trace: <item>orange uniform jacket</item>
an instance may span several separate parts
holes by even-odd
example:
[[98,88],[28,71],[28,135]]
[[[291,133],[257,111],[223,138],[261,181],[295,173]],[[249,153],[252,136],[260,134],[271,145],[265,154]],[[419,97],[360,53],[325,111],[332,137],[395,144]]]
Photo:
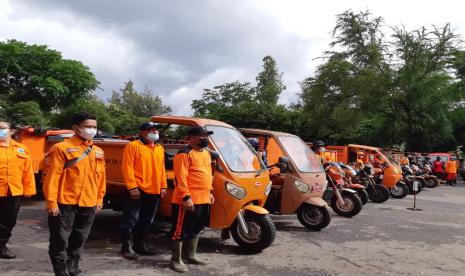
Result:
[[176,184],[172,200],[173,203],[178,204],[182,204],[184,199],[191,198],[194,204],[205,204],[210,203],[210,193],[212,189],[212,179],[211,156],[208,150],[197,151],[188,146],[177,153],[174,158],[174,173],[176,180]]
[[446,173],[455,174],[457,173],[457,161],[453,161],[451,160],[447,162],[445,167],[445,171]]
[[53,146],[47,154],[43,191],[47,202],[47,208],[58,208],[58,203],[70,205],[78,205],[84,207],[91,207],[102,204],[106,189],[105,159],[103,150],[93,144],[90,154],[79,162],[65,169],[64,166],[67,161],[80,157],[88,146],[93,142],[88,143],[77,136],[74,136],[70,139]]
[[139,188],[148,194],[160,194],[162,188],[167,188],[166,174],[164,160],[164,147],[156,143],[153,148],[149,145],[145,144],[142,140],[135,140],[126,145],[123,153],[121,170],[128,190]]
[[0,197],[4,197],[8,195],[8,189],[12,196],[28,195],[32,195],[36,194],[36,189],[30,153],[27,147],[11,139],[9,147],[0,147]]

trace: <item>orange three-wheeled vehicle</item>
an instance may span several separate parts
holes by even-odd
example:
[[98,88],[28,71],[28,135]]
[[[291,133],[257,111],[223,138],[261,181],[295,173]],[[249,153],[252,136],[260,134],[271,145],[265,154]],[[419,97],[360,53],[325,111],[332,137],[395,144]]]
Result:
[[296,213],[299,220],[307,229],[319,230],[329,225],[331,217],[327,204],[322,198],[323,194],[326,190],[327,182],[325,172],[320,162],[310,148],[299,137],[287,133],[255,129],[239,129],[245,137],[258,139],[260,145],[259,154],[266,157],[272,182],[272,189],[265,206],[270,212],[281,214],[292,214]]

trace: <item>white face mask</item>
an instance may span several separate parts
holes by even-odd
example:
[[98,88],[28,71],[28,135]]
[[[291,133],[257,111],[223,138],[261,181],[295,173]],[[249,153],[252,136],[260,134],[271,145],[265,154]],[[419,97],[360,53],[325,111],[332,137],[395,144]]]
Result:
[[9,137],[10,133],[10,130],[8,129],[0,129],[0,140],[5,140]]
[[152,142],[154,142],[158,140],[159,138],[159,133],[148,133],[148,136],[147,134],[146,139]]
[[79,135],[83,138],[87,140],[92,140],[96,134],[97,132],[97,130],[93,128],[80,128],[79,131],[80,132]]
[[323,153],[327,150],[323,147],[321,147],[320,150],[321,153]]

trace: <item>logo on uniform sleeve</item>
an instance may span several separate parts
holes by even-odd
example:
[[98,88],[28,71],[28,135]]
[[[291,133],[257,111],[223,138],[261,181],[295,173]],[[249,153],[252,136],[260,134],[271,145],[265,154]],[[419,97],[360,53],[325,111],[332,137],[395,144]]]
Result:
[[95,156],[97,159],[103,159],[104,158],[104,154],[105,153],[101,152],[96,151]]
[[77,152],[80,150],[77,148],[67,148],[66,151],[68,153]]
[[24,154],[25,152],[26,151],[22,148],[18,148],[17,151],[19,153]]

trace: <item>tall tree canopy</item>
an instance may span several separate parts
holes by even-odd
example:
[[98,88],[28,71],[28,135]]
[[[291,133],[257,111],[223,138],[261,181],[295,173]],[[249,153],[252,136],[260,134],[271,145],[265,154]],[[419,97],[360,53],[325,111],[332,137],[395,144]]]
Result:
[[66,59],[63,59],[61,53],[50,49],[46,46],[42,45],[29,45],[23,42],[12,40],[4,42],[0,42],[0,99],[13,104],[17,102],[33,101],[38,103],[41,109],[46,112],[53,110],[60,110],[72,104],[81,98],[85,98],[91,95],[98,86],[98,82],[95,77],[85,65],[78,61]]
[[211,118],[223,121],[238,127],[261,128],[288,131],[295,131],[295,126],[291,120],[293,112],[284,106],[278,103],[279,96],[285,88],[282,79],[282,73],[278,70],[276,62],[270,55],[263,58],[263,69],[256,78],[257,84],[255,87],[248,83],[242,83],[238,81],[216,86],[212,89],[204,89],[201,98],[193,101],[192,106],[196,116]]
[[303,124],[311,136],[325,139],[333,143],[355,142],[382,146],[405,145],[407,149],[417,151],[451,146],[455,141],[452,131],[453,127],[449,115],[451,110],[462,109],[454,103],[464,98],[465,92],[458,84],[464,77],[460,75],[463,64],[459,41],[448,25],[430,30],[423,28],[409,32],[403,28],[391,28],[392,35],[386,38],[382,17],[374,17],[368,12],[355,13],[350,10],[338,15],[330,51],[325,52],[324,61],[317,69],[315,76],[307,78],[301,83],[302,91],[300,99],[304,114]]

